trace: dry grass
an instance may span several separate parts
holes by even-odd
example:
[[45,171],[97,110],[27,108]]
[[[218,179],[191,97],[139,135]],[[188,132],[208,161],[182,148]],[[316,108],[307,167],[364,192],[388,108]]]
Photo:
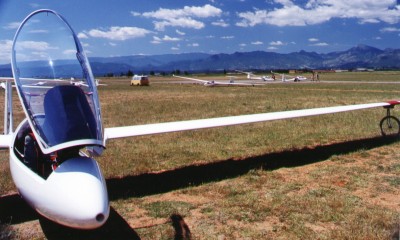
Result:
[[[380,139],[378,123],[385,113],[383,109],[372,109],[363,111],[231,127],[115,140],[108,143],[106,151],[99,161],[106,176],[112,207],[127,227],[142,239],[172,239],[174,232],[167,218],[172,214],[181,214],[195,239],[388,239],[400,221],[400,163],[399,142]],[[103,80],[110,86],[99,88],[105,127],[224,116],[381,101],[398,98],[399,84],[347,84],[337,83],[272,84],[260,87],[231,87],[207,88],[197,85],[165,84],[176,79],[157,78],[153,79],[151,87],[129,87],[128,80]],[[398,72],[383,73],[363,73],[321,74],[322,80],[400,81]],[[1,231],[17,238],[44,238],[42,231],[26,231],[28,224],[38,226],[37,221],[22,221],[21,224],[4,225]],[[15,193],[8,169],[8,161],[1,161],[0,194]],[[99,232],[116,232],[115,225],[119,220],[112,216],[111,223]],[[18,118],[23,117],[19,111]]]

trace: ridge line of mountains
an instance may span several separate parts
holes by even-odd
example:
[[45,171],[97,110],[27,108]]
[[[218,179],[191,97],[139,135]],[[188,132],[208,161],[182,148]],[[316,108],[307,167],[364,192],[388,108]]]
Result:
[[[135,73],[162,72],[169,73],[176,70],[191,72],[209,72],[238,69],[245,70],[263,70],[286,69],[349,69],[364,68],[380,70],[387,70],[400,69],[400,49],[387,49],[383,50],[373,47],[365,45],[359,45],[344,51],[340,51],[328,53],[321,53],[302,51],[284,54],[272,52],[259,51],[247,52],[237,52],[230,54],[223,54],[190,53],[174,54],[150,55],[138,55],[114,57],[89,57],[94,76],[102,76],[109,74],[120,75],[131,71]],[[5,65],[0,65],[0,76],[11,76],[10,64]]]
[[[142,55],[105,58],[90,58],[92,69],[95,74],[105,70],[109,67],[109,72],[117,73],[132,70],[133,72],[148,71],[165,71],[169,72],[176,70],[194,72],[215,71],[240,69],[249,70],[298,69],[350,69],[361,68],[384,69],[400,69],[400,49],[387,49],[383,50],[365,45],[359,45],[345,51],[341,51],[324,54],[303,51],[283,54],[272,52],[259,51],[247,52],[237,52],[230,54],[212,54],[196,53],[176,54],[154,55],[150,56]],[[122,71],[115,71],[117,67]]]

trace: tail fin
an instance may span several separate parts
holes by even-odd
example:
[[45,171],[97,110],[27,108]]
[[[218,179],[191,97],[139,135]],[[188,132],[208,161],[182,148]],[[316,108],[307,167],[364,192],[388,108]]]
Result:
[[4,104],[5,102],[4,109],[4,134],[7,135],[11,133],[12,133],[13,129],[12,108],[12,78],[9,78],[11,79],[7,79],[3,84],[2,82],[1,87],[5,89],[5,99]]
[[0,149],[6,148],[10,147],[11,143],[11,138],[13,130],[12,109],[12,78],[1,78],[1,80],[5,80],[5,82],[2,82],[0,85],[5,91],[4,113],[4,134],[0,134]]

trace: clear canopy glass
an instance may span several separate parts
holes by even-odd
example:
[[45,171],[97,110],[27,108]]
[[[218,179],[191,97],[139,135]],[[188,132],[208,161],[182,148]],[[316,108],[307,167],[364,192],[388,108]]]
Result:
[[43,152],[47,153],[74,146],[103,145],[103,138],[101,116],[97,90],[88,60],[76,35],[64,18],[52,10],[38,10],[29,15],[22,23],[15,36],[13,44],[12,61],[12,67],[18,93],[28,120]]

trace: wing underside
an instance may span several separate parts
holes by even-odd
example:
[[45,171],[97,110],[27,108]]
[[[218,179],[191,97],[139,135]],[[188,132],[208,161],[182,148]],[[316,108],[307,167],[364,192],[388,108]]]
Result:
[[105,142],[109,139],[137,136],[183,131],[218,127],[235,125],[268,121],[287,119],[335,113],[381,107],[387,106],[400,103],[400,101],[393,101],[389,102],[385,102],[364,104],[341,106],[318,108],[298,110],[287,111],[256,114],[248,115],[234,116],[215,118],[204,119],[162,123],[141,125],[122,127],[105,128],[104,135]]

